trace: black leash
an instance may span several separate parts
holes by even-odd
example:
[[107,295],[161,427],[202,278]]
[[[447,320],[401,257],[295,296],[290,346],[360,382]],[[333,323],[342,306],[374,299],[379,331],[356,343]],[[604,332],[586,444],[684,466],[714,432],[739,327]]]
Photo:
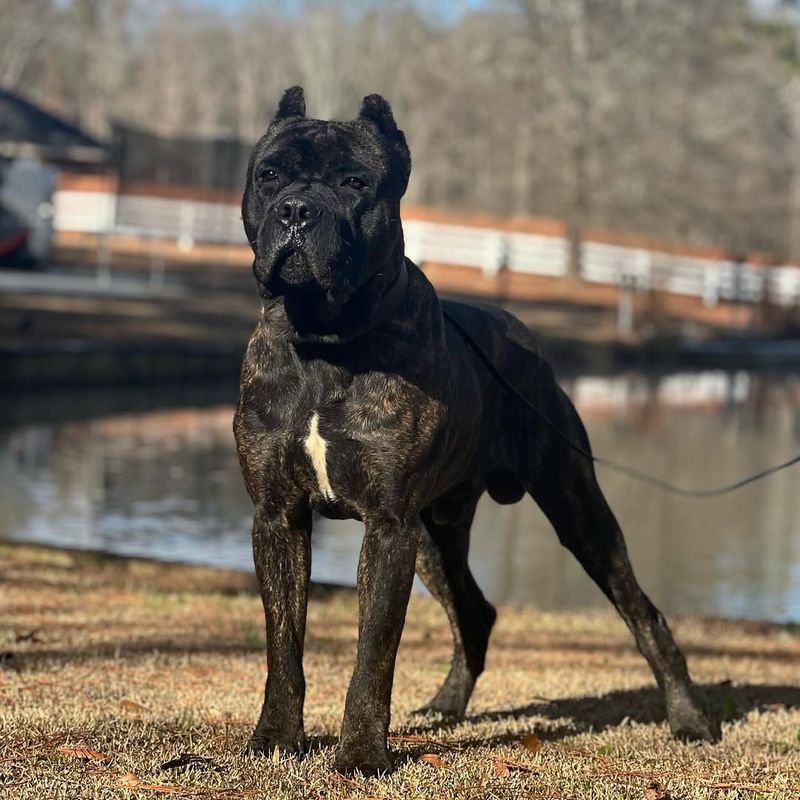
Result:
[[531,410],[560,438],[574,451],[597,464],[608,468],[632,478],[674,494],[691,497],[711,497],[727,494],[800,462],[800,454],[780,464],[768,468],[729,485],[707,490],[699,490],[682,488],[628,466],[595,456],[571,440],[564,432],[513,385],[506,379],[472,336],[450,313],[443,309],[443,315],[456,329],[499,383]]

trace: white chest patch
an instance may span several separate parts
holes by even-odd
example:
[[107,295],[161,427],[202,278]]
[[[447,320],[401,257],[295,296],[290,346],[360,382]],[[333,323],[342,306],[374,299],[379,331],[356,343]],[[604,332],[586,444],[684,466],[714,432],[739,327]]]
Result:
[[315,411],[310,420],[308,435],[304,441],[304,445],[316,474],[320,491],[330,501],[334,501],[336,497],[329,480],[326,461],[327,443],[319,434],[319,415]]

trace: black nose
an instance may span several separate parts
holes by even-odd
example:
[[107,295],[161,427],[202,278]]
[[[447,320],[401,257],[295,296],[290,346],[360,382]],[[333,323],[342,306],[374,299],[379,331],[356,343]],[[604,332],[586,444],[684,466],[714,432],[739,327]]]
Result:
[[288,227],[304,227],[320,216],[320,210],[311,199],[303,195],[291,195],[284,198],[277,206],[277,215],[282,224]]

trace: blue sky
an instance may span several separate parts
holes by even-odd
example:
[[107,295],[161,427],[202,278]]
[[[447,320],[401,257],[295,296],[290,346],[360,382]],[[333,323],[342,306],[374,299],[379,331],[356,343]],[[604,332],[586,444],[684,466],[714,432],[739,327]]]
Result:
[[[417,0],[418,5],[435,10],[437,12],[445,11],[451,13],[460,11],[459,7],[469,9],[491,4],[491,0]],[[205,0],[208,4],[223,8],[235,9],[253,2],[253,0]],[[779,0],[749,0],[754,7],[767,8],[776,4]]]
[[[491,5],[492,0],[415,0],[416,4],[426,10],[432,11],[435,15],[448,17],[456,16],[461,12],[487,5]],[[254,3],[253,0],[204,0],[208,5],[232,10]],[[346,0],[342,0],[343,5],[349,5]],[[292,5],[292,0],[288,0],[288,4]]]
[[[430,11],[437,17],[451,18],[456,17],[464,11],[499,3],[499,0],[413,0],[416,4],[425,10]],[[204,0],[208,5],[235,11],[239,8],[257,2],[257,0]],[[776,5],[780,0],[748,0],[755,9],[766,10]],[[288,5],[294,4],[297,0],[286,0]],[[346,0],[342,0],[343,5],[350,5]]]

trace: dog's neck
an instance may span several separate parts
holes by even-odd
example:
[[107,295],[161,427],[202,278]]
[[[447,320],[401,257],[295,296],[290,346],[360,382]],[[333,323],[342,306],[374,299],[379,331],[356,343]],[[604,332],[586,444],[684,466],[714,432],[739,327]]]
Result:
[[343,344],[380,327],[396,312],[405,297],[408,286],[408,271],[402,246],[373,273],[373,274],[331,320],[316,329],[312,325],[299,330],[292,321],[283,296],[264,301],[262,319],[271,333],[282,338],[288,338],[295,343],[329,345]]
[[[378,287],[376,292],[377,296],[373,301],[369,314],[369,328],[373,329],[378,327],[393,315],[402,302],[408,287],[408,271],[405,257],[401,254],[400,265],[394,272],[394,276],[389,283]],[[378,275],[374,275],[367,284],[371,283]]]

